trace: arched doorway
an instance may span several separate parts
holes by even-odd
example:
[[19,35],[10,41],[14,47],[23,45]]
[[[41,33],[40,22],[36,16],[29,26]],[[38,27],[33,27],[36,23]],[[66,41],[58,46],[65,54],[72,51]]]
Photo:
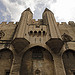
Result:
[[33,47],[28,50],[26,50],[28,51],[24,53],[22,60],[21,66],[21,70],[20,75],[54,75],[54,64],[52,55],[44,48],[39,46],[34,46],[36,47]]
[[65,66],[66,75],[75,75],[75,51],[71,50],[68,50],[64,52],[62,58],[63,58],[64,68]]
[[0,75],[9,75],[10,73],[11,65],[12,67],[13,54],[10,50],[6,48],[7,49],[2,49],[0,52]]

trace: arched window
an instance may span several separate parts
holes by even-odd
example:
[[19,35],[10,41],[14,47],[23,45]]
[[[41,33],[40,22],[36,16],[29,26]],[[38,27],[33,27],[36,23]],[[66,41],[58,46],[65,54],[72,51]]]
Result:
[[34,35],[37,35],[37,31],[34,31]]
[[41,34],[41,31],[38,31],[38,36],[42,35]]
[[[1,75],[4,75],[5,72],[5,75],[9,75],[10,74],[10,70],[11,70],[12,62],[13,61],[13,53],[11,52],[12,51],[6,48],[5,49],[0,50],[0,69],[1,71],[0,72]],[[2,70],[1,70],[2,69]]]
[[48,75],[54,75],[54,63],[52,55],[48,52],[49,51],[44,48],[40,46],[36,46],[34,47],[33,47],[27,50],[24,54],[22,58],[20,75],[45,75],[43,74]]
[[35,49],[33,49],[32,54],[32,58],[35,59],[43,59],[43,55],[42,51],[39,47],[35,47]]
[[71,50],[68,50],[64,52],[63,56],[62,56],[65,69],[66,73],[66,75],[75,75],[75,51]]
[[47,32],[43,31],[43,35],[46,35],[46,33]]
[[30,30],[29,35],[33,35],[33,31],[31,31]]

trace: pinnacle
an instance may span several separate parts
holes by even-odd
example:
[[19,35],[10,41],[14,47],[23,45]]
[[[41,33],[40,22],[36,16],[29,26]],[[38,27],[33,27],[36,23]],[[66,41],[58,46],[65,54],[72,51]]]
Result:
[[44,10],[44,12],[49,11],[52,13],[54,13],[52,11],[47,8]]
[[46,11],[50,11],[47,7],[45,10]]
[[25,11],[23,12],[28,11],[32,13],[31,9],[30,8],[26,8],[28,9],[24,10]]
[[31,9],[29,8],[28,8],[24,11],[30,11],[32,13]]
[[30,8],[28,8],[24,11],[31,11]]

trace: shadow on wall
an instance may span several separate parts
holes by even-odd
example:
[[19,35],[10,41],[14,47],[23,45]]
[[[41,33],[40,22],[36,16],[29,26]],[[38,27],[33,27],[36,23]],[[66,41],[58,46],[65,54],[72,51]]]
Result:
[[20,75],[38,75],[36,74],[41,75],[45,75],[43,74],[48,75],[54,75],[54,63],[52,55],[51,56],[50,52],[47,52],[49,51],[44,48],[39,46],[34,46],[36,47],[33,47],[27,50],[24,54],[22,58],[21,67],[20,71]]
[[0,75],[9,75],[11,69],[13,58],[13,53],[11,52],[12,51],[6,48],[1,50],[0,51]]
[[66,75],[75,75],[75,51],[71,50],[68,50],[64,52],[62,56],[65,69],[66,73]]

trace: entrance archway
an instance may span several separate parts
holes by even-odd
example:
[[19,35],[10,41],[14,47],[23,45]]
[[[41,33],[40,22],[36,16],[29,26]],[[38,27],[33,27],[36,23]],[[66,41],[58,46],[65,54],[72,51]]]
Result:
[[64,66],[66,73],[66,75],[75,75],[75,51],[71,50],[68,50],[64,52],[62,57],[63,59]]
[[22,58],[22,61],[21,66],[20,75],[54,75],[54,63],[52,55],[44,48],[39,46],[36,46],[31,48],[25,52]]
[[0,51],[0,75],[9,75],[10,73],[11,67],[12,65],[13,55],[12,51],[6,48],[1,50]]

